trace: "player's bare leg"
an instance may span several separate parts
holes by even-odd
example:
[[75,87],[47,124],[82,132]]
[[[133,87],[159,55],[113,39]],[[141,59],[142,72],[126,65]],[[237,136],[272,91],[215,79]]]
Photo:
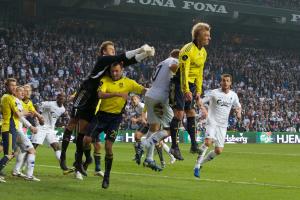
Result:
[[200,169],[202,165],[205,158],[206,153],[210,146],[212,146],[213,142],[211,138],[205,138],[205,140],[203,144],[201,146],[199,150],[199,152],[196,162],[194,169],[194,176],[200,178]]
[[[154,150],[154,149],[156,145],[160,141],[155,141],[157,142],[149,142],[148,145],[145,145],[147,150],[147,153],[145,161],[144,161],[143,165],[152,169],[153,170],[158,171],[162,171],[162,168],[158,166],[153,158]],[[160,128],[160,124],[149,124],[149,132],[147,134],[147,138],[146,140],[150,138],[152,136],[156,134],[156,133]]]
[[54,151],[55,152],[55,156],[58,161],[60,161],[61,154],[61,150],[58,142],[55,142],[51,144],[50,145]]

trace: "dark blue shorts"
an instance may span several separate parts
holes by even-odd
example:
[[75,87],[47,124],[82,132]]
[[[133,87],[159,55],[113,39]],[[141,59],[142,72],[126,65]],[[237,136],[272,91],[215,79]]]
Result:
[[119,128],[120,125],[122,121],[122,114],[115,114],[103,112],[98,112],[96,116],[93,119],[88,128],[88,131],[86,135],[91,136],[95,142],[98,138],[99,140],[99,136],[103,131],[106,135],[105,140],[109,140],[113,142],[115,141]]
[[193,95],[192,101],[185,101],[184,95],[182,91],[180,86],[180,82],[179,78],[175,77],[177,78],[173,78],[170,83],[170,90],[169,101],[170,105],[173,109],[180,110],[187,110],[194,109],[195,107],[195,103],[194,101],[196,93],[195,94],[196,88],[196,87],[195,83],[189,83],[189,88]]

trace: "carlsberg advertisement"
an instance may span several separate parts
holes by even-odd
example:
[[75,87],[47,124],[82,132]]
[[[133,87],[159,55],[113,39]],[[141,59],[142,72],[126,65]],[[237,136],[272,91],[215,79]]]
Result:
[[[225,144],[241,144],[256,143],[265,144],[269,143],[286,144],[300,144],[300,132],[242,132],[228,131],[225,137]],[[131,142],[129,143],[135,142],[134,134],[135,130],[120,130],[116,139],[116,142]],[[179,139],[178,137],[180,143],[190,143],[190,139],[189,135],[187,131],[183,130],[179,132]],[[204,132],[198,131],[196,137],[197,143],[202,143],[204,139]],[[56,128],[58,141],[62,141],[63,131],[65,131],[61,128]],[[104,133],[100,133],[100,140],[104,142],[105,135]],[[171,142],[171,138],[169,137],[164,140],[166,142]],[[30,139],[31,134],[29,130],[27,130],[27,134]],[[77,136],[73,135],[72,139]]]

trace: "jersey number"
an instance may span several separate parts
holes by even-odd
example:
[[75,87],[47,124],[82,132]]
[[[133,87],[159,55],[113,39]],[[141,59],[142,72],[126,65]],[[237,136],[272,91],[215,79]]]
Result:
[[151,78],[152,80],[153,83],[156,79],[162,67],[162,65],[158,65],[155,70]]

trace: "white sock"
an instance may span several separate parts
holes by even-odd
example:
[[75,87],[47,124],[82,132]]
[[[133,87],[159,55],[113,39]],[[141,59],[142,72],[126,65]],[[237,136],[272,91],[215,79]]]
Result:
[[59,159],[60,161],[61,151],[61,150],[57,150],[56,152],[55,150],[55,155],[58,161]]
[[210,151],[202,161],[200,164],[201,165],[202,165],[207,162],[213,160],[217,155],[213,149],[212,151]]
[[136,55],[142,52],[142,48],[138,48],[138,49],[128,51],[125,53],[126,57],[126,58],[130,59],[134,57]]
[[151,147],[147,148],[147,152],[146,159],[149,161],[153,161],[154,153],[155,145],[151,145],[149,146]]
[[14,168],[14,172],[17,173],[19,173],[23,164],[25,155],[26,155],[26,152],[24,152],[24,153],[20,151],[17,156],[16,159],[16,163]]
[[32,177],[33,175],[34,168],[35,164],[35,155],[33,154],[28,154],[27,161],[28,164],[27,169],[27,177]]
[[27,167],[27,159],[28,153],[27,153],[24,158],[23,160],[23,164],[21,168],[21,171],[25,171],[25,170]]
[[196,161],[195,168],[200,168],[201,164],[203,160],[207,150],[208,150],[208,147],[204,144],[202,144],[200,148],[202,151],[202,153],[198,155],[198,157]]
[[168,145],[164,143],[163,144],[162,146],[164,150],[169,156],[170,157],[172,157],[170,158],[175,157],[170,153],[170,149]]
[[149,140],[150,136],[154,135],[152,134],[154,133],[149,130],[146,135],[146,139],[144,139],[141,143],[142,146],[146,148],[149,148],[151,144],[150,143],[150,138]]

